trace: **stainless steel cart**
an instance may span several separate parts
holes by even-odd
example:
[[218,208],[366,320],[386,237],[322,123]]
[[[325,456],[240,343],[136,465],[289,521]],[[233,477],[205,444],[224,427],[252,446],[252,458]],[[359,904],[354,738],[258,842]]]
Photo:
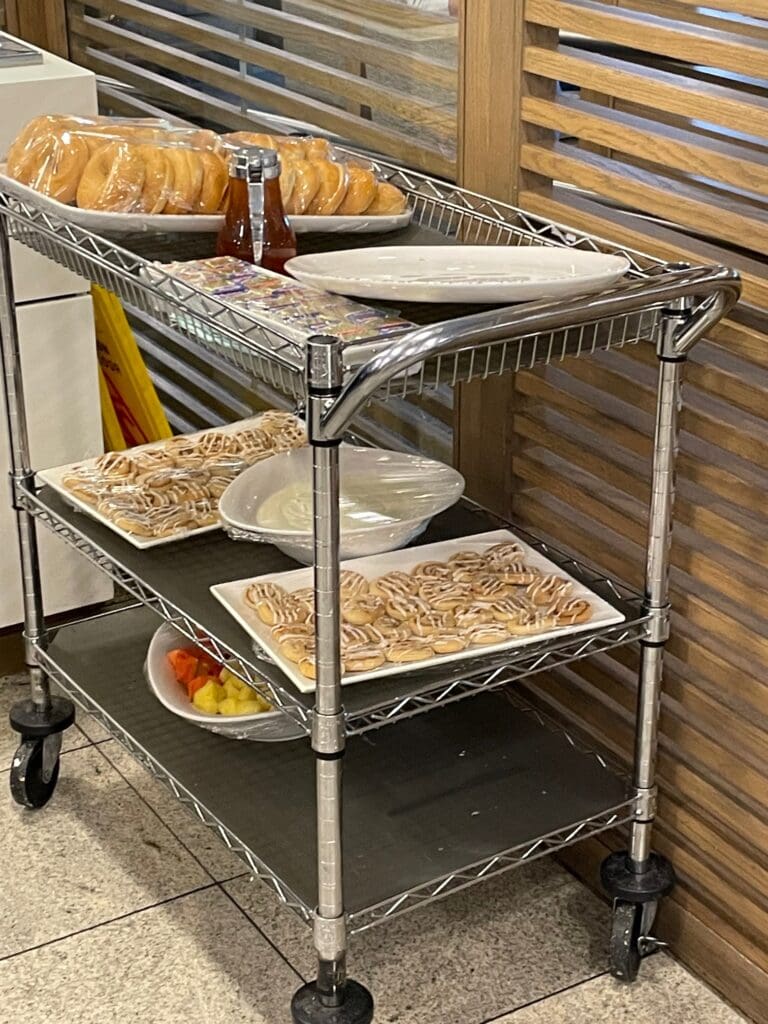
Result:
[[[650,851],[655,807],[656,736],[664,645],[669,632],[668,560],[683,363],[692,346],[739,299],[739,276],[726,268],[671,266],[420,175],[382,163],[379,170],[408,193],[415,221],[397,241],[561,246],[624,253],[632,265],[627,281],[607,292],[570,301],[532,303],[457,316],[449,307],[406,307],[403,314],[421,326],[372,357],[331,337],[315,337],[304,347],[150,266],[156,239],[136,236],[128,247],[88,232],[7,184],[0,193],[0,326],[24,592],[26,650],[32,698],[13,707],[11,724],[22,736],[10,773],[14,797],[29,808],[43,805],[56,787],[62,732],[75,718],[71,700],[50,693],[49,679],[94,716],[230,846],[283,902],[314,927],[318,979],[295,994],[292,1009],[295,1022],[370,1022],[373,998],[345,974],[349,934],[617,825],[630,823],[630,849],[607,859],[602,878],[615,904],[610,966],[617,978],[634,979],[659,900],[674,884],[672,866]],[[645,592],[642,596],[533,538],[525,538],[625,613],[624,622],[498,654],[347,688],[340,688],[338,445],[367,402],[490,377],[634,343],[654,344],[658,355],[658,395]],[[274,665],[258,660],[243,631],[208,594],[213,583],[293,566],[272,547],[237,543],[218,534],[148,551],[138,551],[37,483],[30,461],[9,256],[9,237],[115,291],[126,306],[171,335],[180,333],[305,407],[313,458],[318,687],[313,700],[298,692]],[[315,768],[305,743],[240,744],[196,731],[158,709],[142,680],[143,655],[159,615],[191,639],[203,629],[221,658],[236,657],[253,684],[311,740]],[[635,763],[630,783],[515,695],[510,683],[630,642],[641,644]],[[134,605],[48,633],[43,612],[35,523],[40,522],[84,554],[136,599]],[[465,501],[433,522],[426,540],[477,533],[499,522]],[[328,248],[349,242],[339,236],[316,243]],[[342,829],[342,755],[347,762]]]

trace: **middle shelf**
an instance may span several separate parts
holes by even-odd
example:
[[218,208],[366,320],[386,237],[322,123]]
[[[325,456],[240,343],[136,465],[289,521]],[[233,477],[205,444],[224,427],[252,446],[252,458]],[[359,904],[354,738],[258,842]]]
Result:
[[[47,486],[36,492],[17,490],[17,500],[39,520],[88,557],[119,584],[194,641],[200,631],[209,636],[219,660],[235,659],[243,665],[243,677],[256,685],[269,701],[309,733],[314,695],[301,693],[277,666],[257,656],[246,633],[210,593],[210,585],[296,568],[296,563],[271,546],[236,542],[218,533],[146,551],[136,549],[106,527],[74,509]],[[520,679],[532,674],[637,640],[645,636],[647,620],[640,597],[613,581],[526,535],[525,540],[608,601],[626,617],[624,622],[534,643],[514,652],[502,651],[459,662],[448,662],[387,679],[362,682],[343,688],[348,733],[357,734]],[[464,501],[435,518],[419,542],[429,543],[479,533],[498,527],[499,521]]]
[[[624,780],[613,774],[601,759],[502,694],[488,694],[429,716],[416,717],[397,728],[351,739],[347,747],[344,795],[345,899],[352,929],[356,931],[631,819],[636,807]],[[148,609],[133,608],[61,628],[40,658],[49,674],[246,861],[252,871],[270,885],[279,899],[308,921],[316,900],[315,762],[306,739],[277,744],[240,742],[206,733],[184,722],[158,704],[143,678],[143,658],[158,620]]]

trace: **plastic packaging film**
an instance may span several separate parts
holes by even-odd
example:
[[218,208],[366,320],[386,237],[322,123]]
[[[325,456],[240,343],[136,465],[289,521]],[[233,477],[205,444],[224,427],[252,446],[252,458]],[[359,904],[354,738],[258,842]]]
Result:
[[214,132],[195,129],[178,129],[161,120],[100,118],[92,119],[48,115],[32,119],[8,149],[7,172],[9,176],[60,202],[86,209],[123,213],[215,213],[220,210],[228,181],[222,141]]
[[324,139],[283,137],[244,132],[221,136],[207,129],[179,128],[159,119],[83,118],[60,115],[43,115],[33,119],[23,128],[9,149],[5,166],[8,176],[61,203],[95,211],[155,215],[210,215],[222,212],[228,183],[227,151],[244,146],[258,146],[277,150],[282,161],[281,190],[288,215],[396,215],[406,211],[406,196],[392,184],[378,181],[371,165],[343,156]]
[[218,502],[226,487],[246,468],[275,454],[306,445],[305,426],[292,414],[270,410],[252,419],[221,430],[214,429],[195,435],[181,435],[166,441],[118,452],[111,452],[71,469],[61,482],[65,489],[121,531],[143,538],[168,538],[218,523]]
[[348,343],[374,337],[392,336],[412,328],[413,324],[391,312],[384,312],[335,294],[328,293],[288,278],[245,263],[232,257],[214,257],[162,265],[162,270],[196,288],[216,296],[244,313],[253,315],[257,318],[278,320],[281,329],[303,339],[318,334],[331,334]]

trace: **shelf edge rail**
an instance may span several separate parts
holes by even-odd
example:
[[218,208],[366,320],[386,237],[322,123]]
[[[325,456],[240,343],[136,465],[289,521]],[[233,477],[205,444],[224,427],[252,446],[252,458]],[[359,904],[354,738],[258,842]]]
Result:
[[735,305],[741,295],[741,278],[736,270],[723,266],[708,266],[664,271],[655,278],[623,284],[598,294],[557,301],[543,300],[480,313],[420,328],[409,333],[361,366],[345,383],[339,396],[327,406],[317,425],[319,439],[328,440],[340,438],[359,411],[391,380],[406,375],[417,364],[498,343],[509,343],[546,332],[554,332],[632,313],[655,309],[670,309],[678,300],[691,297],[700,301],[674,340],[675,352],[682,356]]

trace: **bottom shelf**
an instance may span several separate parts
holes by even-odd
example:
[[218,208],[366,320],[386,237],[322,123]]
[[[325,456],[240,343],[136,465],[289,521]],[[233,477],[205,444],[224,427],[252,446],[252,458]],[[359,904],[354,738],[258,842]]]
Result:
[[[346,905],[354,931],[630,819],[633,806],[624,781],[611,773],[595,755],[577,748],[565,734],[548,729],[536,715],[514,706],[501,695],[490,694],[349,741],[345,766],[344,821]],[[143,678],[143,660],[158,618],[150,611],[134,608],[60,629],[42,657],[52,676],[229,844],[286,904],[308,921],[316,900],[314,762],[307,740],[262,744],[221,738],[178,719],[154,700]]]

